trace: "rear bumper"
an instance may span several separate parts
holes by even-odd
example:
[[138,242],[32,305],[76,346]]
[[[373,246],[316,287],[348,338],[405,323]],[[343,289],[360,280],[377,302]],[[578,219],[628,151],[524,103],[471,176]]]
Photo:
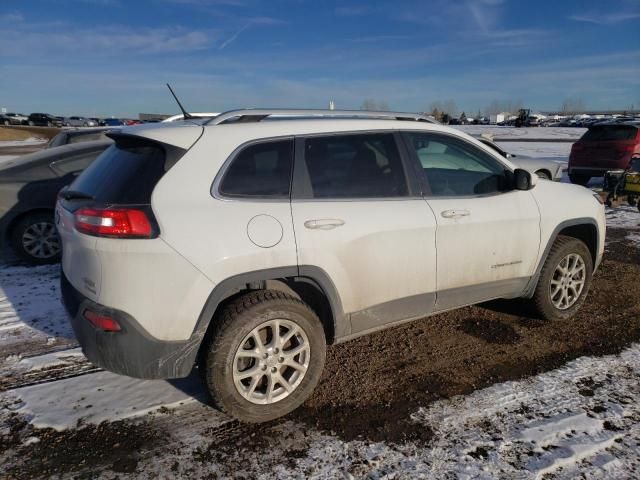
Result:
[[[112,372],[132,377],[148,379],[162,379],[181,378],[189,375],[195,363],[202,336],[196,335],[185,341],[165,341],[156,339],[150,335],[127,313],[106,307],[90,300],[73,287],[61,270],[61,289],[63,303],[69,315],[73,329],[85,355],[93,364]],[[82,316],[87,308],[94,312],[107,315],[117,320],[123,330],[117,332],[106,332],[95,327]]]

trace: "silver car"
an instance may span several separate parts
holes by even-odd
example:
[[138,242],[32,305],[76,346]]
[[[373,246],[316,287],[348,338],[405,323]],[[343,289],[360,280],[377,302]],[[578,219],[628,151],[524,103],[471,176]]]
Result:
[[520,167],[532,173],[534,173],[540,178],[555,181],[561,181],[563,174],[568,169],[568,162],[559,161],[554,159],[533,158],[528,156],[516,155],[505,151],[489,138],[485,136],[474,137],[479,141],[491,148]]
[[97,125],[94,121],[86,117],[74,116],[64,118],[64,126],[85,127],[92,127]]

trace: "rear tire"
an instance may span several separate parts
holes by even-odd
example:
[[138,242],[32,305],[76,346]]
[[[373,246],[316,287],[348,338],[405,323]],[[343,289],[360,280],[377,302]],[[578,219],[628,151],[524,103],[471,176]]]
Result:
[[571,182],[571,183],[576,184],[583,186],[587,186],[591,178],[591,176],[582,174],[569,174],[569,178]]
[[38,265],[54,263],[58,262],[61,257],[61,243],[55,226],[53,213],[40,212],[27,215],[16,223],[11,230],[10,235],[10,240],[14,253],[22,260],[33,265]]
[[323,327],[315,312],[304,302],[283,292],[271,290],[259,290],[241,296],[228,304],[217,318],[215,328],[203,355],[201,366],[205,381],[214,403],[219,409],[241,421],[251,423],[265,422],[286,415],[302,404],[310,395],[319,381],[325,363],[326,345]]
[[590,251],[583,242],[572,237],[558,236],[549,253],[540,274],[532,301],[537,311],[547,320],[565,320],[574,316],[584,302],[590,286],[593,270],[593,262]]

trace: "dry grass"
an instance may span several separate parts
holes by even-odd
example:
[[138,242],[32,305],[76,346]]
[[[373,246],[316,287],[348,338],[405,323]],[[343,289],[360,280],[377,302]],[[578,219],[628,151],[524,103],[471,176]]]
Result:
[[33,133],[25,130],[21,130],[3,127],[0,127],[0,141],[13,141],[24,140],[33,137]]
[[60,130],[59,128],[45,127],[15,126],[2,126],[0,129],[0,141],[16,141],[25,140],[29,138],[42,138],[49,139],[56,135]]

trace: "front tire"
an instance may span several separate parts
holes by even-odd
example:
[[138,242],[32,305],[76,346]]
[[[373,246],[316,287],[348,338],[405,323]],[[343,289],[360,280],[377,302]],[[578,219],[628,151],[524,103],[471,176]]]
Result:
[[535,172],[538,177],[542,179],[550,180],[552,179],[550,173],[544,170],[540,170]]
[[205,381],[214,403],[219,409],[241,421],[251,423],[265,422],[286,415],[302,404],[310,395],[319,381],[324,366],[326,351],[326,342],[323,327],[315,312],[304,302],[283,292],[271,290],[259,290],[241,296],[230,303],[216,319],[217,323],[201,362]]
[[61,243],[54,222],[54,218],[52,213],[41,212],[30,214],[21,219],[17,223],[11,230],[10,235],[10,239],[13,250],[18,257],[29,264],[36,265],[55,263],[59,261],[61,256]]
[[559,236],[554,243],[543,266],[532,300],[538,312],[547,320],[565,320],[574,316],[584,302],[590,286],[593,272],[593,262],[590,251],[583,242],[572,237]]

